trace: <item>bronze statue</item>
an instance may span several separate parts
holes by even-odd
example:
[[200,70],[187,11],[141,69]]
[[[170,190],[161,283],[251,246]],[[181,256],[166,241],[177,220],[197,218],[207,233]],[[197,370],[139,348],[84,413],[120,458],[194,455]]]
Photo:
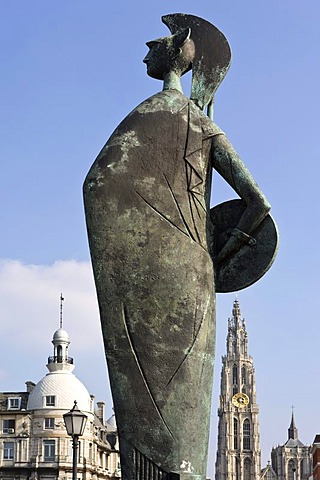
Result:
[[[111,136],[93,164],[84,183],[84,198],[88,233],[109,374],[119,434],[122,478],[126,480],[152,480],[173,477],[205,479],[206,469],[215,341],[215,277],[221,291],[243,288],[261,276],[272,262],[276,247],[276,231],[269,213],[269,204],[224,134],[203,111],[207,107],[211,116],[214,93],[227,71],[230,61],[230,49],[223,34],[207,21],[190,15],[175,14],[162,17],[173,35],[148,42],[149,52],[145,58],[148,75],[164,81],[163,90],[143,102],[124,119]],[[217,207],[210,212],[210,198],[212,169],[216,169],[242,199],[230,205]],[[258,269],[237,283],[226,272],[242,267],[243,261],[255,251],[265,257]],[[192,68],[191,100],[182,93],[180,77]],[[223,226],[224,211],[229,211],[230,224]],[[255,232],[266,247],[259,247]],[[264,242],[271,230],[272,241]]]

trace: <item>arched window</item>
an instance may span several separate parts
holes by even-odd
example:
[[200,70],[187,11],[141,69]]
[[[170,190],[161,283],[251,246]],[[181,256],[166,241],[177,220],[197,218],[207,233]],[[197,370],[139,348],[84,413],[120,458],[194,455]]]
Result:
[[236,385],[238,384],[238,370],[236,365],[233,365],[232,375],[233,377],[233,384]]
[[290,459],[288,463],[288,474],[287,476],[288,480],[294,480],[295,478],[295,473],[296,469],[294,460]]
[[58,345],[57,350],[57,358],[58,356],[57,361],[58,363],[62,363],[63,359],[62,358],[62,346],[60,345]]
[[240,477],[239,472],[239,460],[236,456],[235,459],[235,465],[236,469],[235,467],[236,473],[236,480],[239,480]]
[[93,456],[92,443],[89,443],[89,463],[91,464],[93,460]]
[[242,380],[242,384],[246,385],[245,384],[247,383],[246,374],[246,370],[245,366],[242,366],[241,372]]
[[238,449],[238,421],[235,417],[234,419],[233,426],[234,442],[234,448],[235,450]]
[[243,476],[244,480],[250,480],[251,478],[251,460],[249,458],[245,458],[244,461],[244,474]]
[[246,450],[250,450],[250,428],[250,421],[247,419],[245,419],[243,423],[243,449]]

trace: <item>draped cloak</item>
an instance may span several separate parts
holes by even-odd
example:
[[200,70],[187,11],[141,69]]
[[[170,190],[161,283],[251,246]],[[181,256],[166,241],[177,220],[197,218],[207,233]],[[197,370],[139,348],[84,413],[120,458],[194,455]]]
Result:
[[165,90],[144,101],[123,120],[101,151],[90,170],[84,184],[84,196],[87,226],[107,361],[120,442],[122,478],[127,480],[150,478],[169,478],[170,472],[185,478],[205,479],[213,373],[215,334],[215,300],[213,263],[208,251],[209,225],[208,215],[211,184],[210,139],[221,131],[195,104],[177,90]]

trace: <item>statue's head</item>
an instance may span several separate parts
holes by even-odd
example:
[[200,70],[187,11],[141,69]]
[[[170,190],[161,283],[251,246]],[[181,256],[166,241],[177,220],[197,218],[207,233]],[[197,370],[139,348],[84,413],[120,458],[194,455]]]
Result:
[[192,30],[188,38],[194,42],[194,53],[192,61],[192,76],[191,99],[203,110],[212,100],[215,92],[228,71],[231,59],[231,51],[227,40],[223,34],[213,25],[209,22],[199,17],[187,14],[176,13],[163,16],[162,20],[169,28],[173,37],[186,29]]
[[190,28],[185,28],[179,32],[170,36],[161,38],[147,42],[147,46],[149,47],[149,51],[143,61],[147,66],[147,72],[149,76],[156,79],[163,80],[166,74],[173,70],[178,75],[182,75],[191,69],[195,53],[195,48],[193,40],[190,38],[191,32]]

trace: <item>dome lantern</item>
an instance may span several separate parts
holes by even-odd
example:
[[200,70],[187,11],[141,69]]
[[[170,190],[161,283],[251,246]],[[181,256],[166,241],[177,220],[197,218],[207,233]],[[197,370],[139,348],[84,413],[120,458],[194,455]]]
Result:
[[48,363],[47,367],[49,370],[51,372],[59,370],[67,370],[72,371],[74,367],[73,364],[73,358],[68,356],[68,348],[70,344],[69,336],[67,332],[62,328],[62,313],[63,303],[64,299],[61,293],[60,300],[60,328],[54,333],[52,342],[54,346],[54,350],[53,355],[48,358]]

